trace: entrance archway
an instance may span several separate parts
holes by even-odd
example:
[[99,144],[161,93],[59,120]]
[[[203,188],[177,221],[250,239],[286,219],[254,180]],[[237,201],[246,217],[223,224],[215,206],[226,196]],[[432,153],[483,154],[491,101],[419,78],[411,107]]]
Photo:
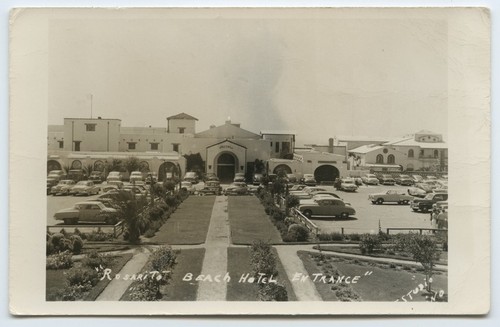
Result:
[[163,162],[165,163],[161,164],[158,170],[158,181],[161,182],[167,179],[168,179],[175,177],[179,177],[180,179],[180,175],[179,170],[176,164],[171,162]]
[[340,176],[339,170],[335,167],[330,165],[323,165],[318,167],[317,167],[315,171],[314,172],[314,176],[316,180],[318,183],[322,181],[333,181]]
[[234,178],[237,161],[236,157],[232,153],[226,152],[219,155],[216,161],[217,171],[217,175],[220,181],[224,183],[232,182]]
[[49,160],[47,163],[47,173],[48,173],[53,170],[62,170],[61,164],[57,161],[55,160]]
[[273,171],[274,174],[278,174],[279,171],[284,171],[286,175],[287,174],[291,174],[292,172],[291,168],[287,165],[285,164],[281,164],[277,166],[276,166]]

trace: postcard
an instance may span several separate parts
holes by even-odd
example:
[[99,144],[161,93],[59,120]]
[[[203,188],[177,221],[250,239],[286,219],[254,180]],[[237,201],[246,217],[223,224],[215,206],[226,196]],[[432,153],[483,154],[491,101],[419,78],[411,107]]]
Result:
[[15,315],[446,315],[480,315],[490,310],[490,16],[486,8],[19,8],[12,10],[10,20],[10,277],[10,312]]

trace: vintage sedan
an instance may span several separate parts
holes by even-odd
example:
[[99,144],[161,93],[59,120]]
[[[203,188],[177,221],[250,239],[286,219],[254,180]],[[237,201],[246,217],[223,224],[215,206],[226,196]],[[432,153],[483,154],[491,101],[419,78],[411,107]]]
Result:
[[202,196],[207,195],[213,194],[214,195],[221,195],[222,193],[222,187],[220,186],[220,182],[218,181],[212,180],[214,181],[207,181],[205,182],[205,186],[200,190],[198,191],[198,195]]
[[366,174],[360,178],[362,179],[362,180],[364,184],[369,185],[378,185],[379,183],[379,181],[375,174]]
[[71,180],[60,180],[59,183],[51,188],[51,194],[54,195],[68,195],[70,194],[70,190],[76,185],[75,181]]
[[419,188],[415,187],[412,187],[407,190],[409,196],[424,198],[427,194],[427,192]]
[[342,180],[341,178],[340,190],[348,192],[355,192],[358,188],[358,186],[356,184],[354,179],[352,178],[343,178]]
[[385,174],[381,176],[379,180],[380,184],[385,185],[395,185],[395,181],[393,177],[390,175]]
[[66,224],[77,224],[80,222],[96,222],[110,224],[115,224],[118,220],[118,213],[117,209],[106,207],[103,203],[96,201],[77,202],[72,208],[62,209],[55,213],[54,218],[57,220],[62,220]]
[[76,196],[79,195],[94,195],[99,194],[100,190],[100,187],[96,185],[91,181],[79,181],[76,185],[72,187],[69,193]]
[[194,194],[196,190],[192,182],[188,181],[182,181],[180,187],[180,188],[185,190],[190,194]]
[[310,201],[305,201],[299,205],[298,210],[305,216],[309,218],[314,217],[340,217],[346,219],[350,216],[356,214],[356,210],[342,201],[342,200],[331,197],[317,197],[315,200],[314,198]]
[[302,180],[301,180],[303,184],[305,184],[307,186],[316,186],[317,184],[317,183],[316,179],[315,179],[313,174],[304,174]]
[[395,180],[396,184],[404,186],[410,186],[414,183],[410,176],[402,174],[395,178]]
[[223,191],[225,195],[244,195],[248,194],[248,189],[246,183],[242,182],[235,182],[233,183]]
[[408,204],[413,198],[412,196],[408,195],[405,194],[405,193],[398,190],[389,190],[386,192],[371,194],[369,196],[369,200],[374,204],[382,204],[385,202],[394,202],[400,204]]

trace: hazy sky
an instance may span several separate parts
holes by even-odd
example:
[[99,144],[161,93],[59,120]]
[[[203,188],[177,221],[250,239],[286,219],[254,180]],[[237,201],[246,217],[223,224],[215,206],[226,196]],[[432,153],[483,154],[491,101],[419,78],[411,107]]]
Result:
[[292,130],[297,132],[297,143],[326,143],[329,137],[350,136],[394,137],[427,129],[447,135],[447,26],[445,20],[375,19],[233,19],[221,17],[206,19],[72,19],[51,21],[49,29],[49,124],[62,124],[65,117],[90,117],[90,94],[93,94],[93,117],[122,118],[122,126],[143,126],[166,127],[166,117],[183,112],[198,118],[197,131],[206,130],[211,124],[222,125],[229,115],[233,122],[241,123],[241,127],[257,133],[261,130]]

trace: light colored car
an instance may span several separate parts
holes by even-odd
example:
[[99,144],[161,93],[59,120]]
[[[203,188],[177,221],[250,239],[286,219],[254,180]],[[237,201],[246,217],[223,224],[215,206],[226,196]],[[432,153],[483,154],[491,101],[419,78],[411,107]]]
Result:
[[140,181],[142,182],[144,180],[142,172],[138,171],[133,171],[132,173],[131,171],[130,177],[129,179],[130,183],[134,183]]
[[113,171],[109,173],[106,180],[109,182],[110,181],[122,181],[122,179],[123,177],[121,172],[115,171]]
[[355,184],[355,180],[352,178],[343,178],[342,180],[341,178],[340,190],[350,192],[355,192],[358,188],[359,187]]
[[400,204],[408,204],[413,198],[412,196],[408,195],[407,196],[404,192],[397,190],[388,190],[388,191],[380,193],[370,194],[368,198],[374,204],[382,204],[385,202],[394,202]]
[[245,180],[245,174],[243,173],[236,173],[234,178],[233,182],[245,182],[246,178]]
[[205,182],[205,186],[200,190],[198,191],[198,195],[202,196],[211,194],[216,195],[221,195],[222,193],[222,187],[220,186],[220,182],[218,181],[212,180],[214,181],[207,181]]
[[298,191],[302,191],[305,187],[306,189],[306,185],[301,184],[297,184],[295,185],[290,188],[289,187],[289,192]]
[[379,183],[383,185],[395,185],[396,181],[395,180],[391,175],[383,174],[379,179]]
[[364,184],[369,185],[378,185],[379,183],[379,181],[375,174],[366,174],[360,178],[362,179],[362,180]]
[[59,183],[51,188],[51,194],[54,195],[68,195],[70,194],[70,190],[76,185],[75,181],[71,180],[60,180]]
[[313,174],[304,174],[302,180],[301,178],[302,183],[308,186],[316,186],[317,184],[317,183],[316,179],[315,179]]
[[188,181],[194,183],[192,184],[197,184],[199,182],[198,178],[198,174],[195,172],[186,172],[186,173],[183,179],[184,181]]
[[57,220],[62,220],[66,224],[77,224],[80,222],[97,222],[102,223],[113,224],[117,222],[118,218],[118,213],[116,209],[106,207],[103,203],[96,201],[77,202],[72,208],[62,209],[55,213],[54,218]]
[[245,195],[248,193],[248,189],[246,183],[242,182],[235,182],[233,183],[223,191],[225,195]]
[[409,175],[402,174],[395,178],[395,180],[396,184],[404,186],[409,186],[413,185],[414,182],[413,181]]
[[50,171],[47,177],[47,186],[50,187],[57,185],[59,181],[63,179],[65,176],[64,172],[61,170],[53,170],[51,171]]
[[356,214],[356,210],[349,205],[345,204],[342,200],[334,198],[327,197],[323,197],[318,199],[314,199],[310,202],[304,203],[299,206],[298,210],[305,216],[309,218],[316,216],[325,217],[340,217],[346,219],[350,216]]
[[180,187],[181,189],[185,189],[190,194],[194,194],[196,190],[193,184],[189,181],[182,181]]
[[75,185],[73,186],[69,192],[71,194],[76,196],[79,195],[95,195],[99,194],[100,190],[100,187],[96,185],[91,181],[80,181]]
[[420,188],[414,187],[412,187],[407,190],[409,196],[424,198],[427,194],[428,193],[424,190]]

